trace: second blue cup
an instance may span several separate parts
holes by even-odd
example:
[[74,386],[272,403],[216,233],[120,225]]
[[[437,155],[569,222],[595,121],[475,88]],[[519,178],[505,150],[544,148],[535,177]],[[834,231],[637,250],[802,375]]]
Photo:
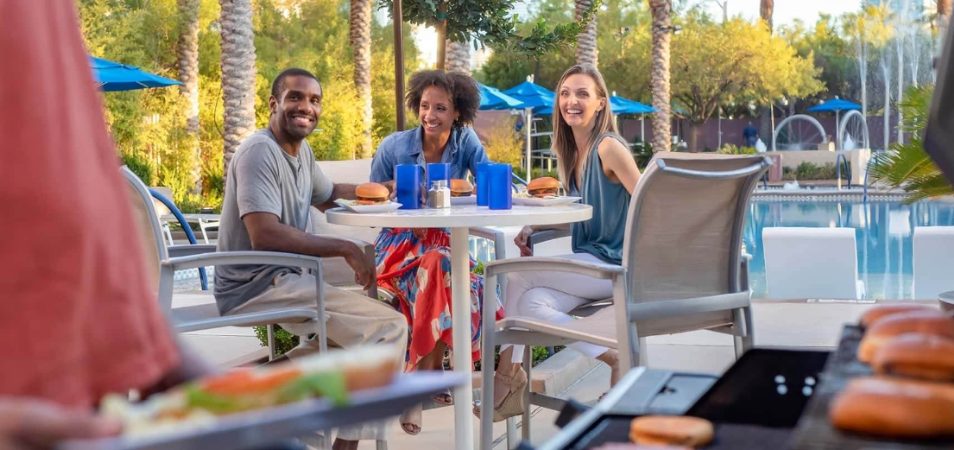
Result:
[[450,182],[450,163],[427,163],[427,182],[426,187],[429,191],[433,182],[437,180],[445,180],[449,186]]
[[477,164],[475,177],[476,187],[476,201],[478,206],[488,206],[488,198],[489,190],[488,186],[489,176],[489,167],[495,164],[491,162],[483,162]]
[[489,174],[488,179],[488,205],[491,210],[504,210],[512,208],[512,168],[510,164],[493,164],[488,169]]
[[399,209],[419,209],[421,196],[421,167],[416,164],[397,164],[394,168],[395,189],[396,201],[402,205]]

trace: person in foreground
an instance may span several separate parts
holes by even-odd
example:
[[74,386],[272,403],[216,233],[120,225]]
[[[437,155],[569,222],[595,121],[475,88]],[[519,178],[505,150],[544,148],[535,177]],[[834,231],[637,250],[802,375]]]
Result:
[[[18,81],[0,85],[0,132],[5,138],[0,151],[0,196],[5,211],[0,216],[0,289],[0,426],[0,449],[51,448],[62,440],[113,436],[121,431],[121,423],[94,415],[94,407],[105,394],[137,390],[146,395],[214,371],[177,341],[158,306],[156,286],[152,285],[127,189],[121,177],[116,149],[107,132],[101,96],[97,93],[72,2],[6,2],[0,20],[0,54],[9,64],[0,65],[0,79]],[[81,188],[81,196],[66,190]],[[108,233],[103,230],[104,218],[109,224]],[[38,104],[55,106],[37,110]]]
[[[441,370],[444,352],[452,343],[449,231],[445,229],[389,228],[382,230],[375,243],[378,287],[394,297],[397,306],[406,318],[411,329],[406,370]],[[436,70],[417,72],[411,78],[406,101],[408,109],[418,114],[421,125],[414,129],[397,132],[385,138],[379,145],[372,164],[371,181],[394,185],[394,166],[400,164],[449,163],[451,179],[461,179],[476,173],[476,164],[488,161],[483,147],[473,129],[468,126],[475,118],[480,99],[476,82],[466,74]],[[471,272],[471,314],[472,353],[475,361],[479,359],[480,299],[482,295],[483,279]],[[421,405],[405,413],[401,418],[402,427],[408,434],[419,434],[421,427]],[[433,398],[436,402],[449,405],[454,401],[448,392]],[[498,306],[497,316],[502,319],[502,311]]]
[[[218,245],[218,251],[262,250],[330,257],[343,257],[355,272],[356,282],[367,288],[372,284],[374,265],[361,248],[352,241],[308,234],[311,205],[323,210],[334,206],[333,198],[355,199],[355,185],[334,184],[321,171],[305,138],[315,130],[321,113],[322,89],[316,77],[306,70],[293,68],[284,71],[275,78],[269,103],[270,117],[268,127],[251,135],[239,146],[228,167]],[[288,267],[261,265],[253,266],[217,266],[215,276],[215,296],[220,311],[225,314],[266,310],[278,306],[315,307],[317,295],[315,275]],[[393,344],[396,361],[403,358],[407,337],[407,325],[402,315],[376,300],[340,289],[324,285],[328,340],[334,345],[346,348],[369,343]],[[318,350],[317,322],[281,324],[285,329],[299,336],[302,343],[287,354],[292,358]],[[357,440],[383,438],[383,427],[368,425],[362,427],[340,430],[335,449],[357,448]]]
[[[620,264],[626,217],[625,213],[640,175],[634,159],[622,137],[617,133],[603,77],[593,65],[584,64],[573,66],[565,72],[556,87],[557,106],[553,112],[553,145],[558,161],[561,180],[571,195],[582,197],[582,202],[593,207],[593,219],[572,224],[572,254],[561,257],[585,261]],[[507,275],[504,305],[508,315],[527,316],[556,323],[564,323],[574,320],[567,312],[583,304],[612,297],[612,282],[569,273],[521,272]],[[519,363],[522,359],[523,345],[503,345],[494,381],[494,420],[498,421],[521,413],[525,407],[522,392],[527,383],[527,376]],[[591,344],[577,342],[567,346],[611,366],[611,384],[615,384],[619,377],[616,351]],[[524,257],[532,254],[527,238],[540,227],[524,227],[514,240]]]

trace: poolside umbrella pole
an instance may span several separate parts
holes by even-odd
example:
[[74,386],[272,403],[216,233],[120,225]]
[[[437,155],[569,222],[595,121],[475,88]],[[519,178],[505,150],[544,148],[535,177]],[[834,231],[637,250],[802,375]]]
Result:
[[525,118],[526,150],[526,174],[528,183],[532,178],[532,158],[531,131],[534,109],[541,107],[552,107],[554,103],[554,92],[533,83],[533,75],[529,75],[526,81],[503,92],[503,93],[523,102]]
[[838,140],[838,134],[840,130],[840,111],[845,110],[861,110],[861,105],[847,100],[842,99],[835,97],[817,105],[808,108],[808,112],[835,112],[836,120],[834,136],[837,150],[841,150],[841,144]]

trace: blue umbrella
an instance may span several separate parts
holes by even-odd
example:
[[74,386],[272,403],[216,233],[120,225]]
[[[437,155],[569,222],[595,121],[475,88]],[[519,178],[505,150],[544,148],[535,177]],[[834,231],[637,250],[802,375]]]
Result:
[[498,89],[478,83],[481,98],[479,110],[496,110],[519,109],[523,109],[523,102],[503,93]]
[[132,66],[125,65],[97,57],[90,57],[90,63],[99,87],[104,91],[121,91],[177,85],[181,85],[181,82],[149,73]]
[[504,93],[524,103],[524,108],[535,108],[543,106],[552,106],[555,96],[553,92],[530,81],[526,81],[503,92]]
[[656,111],[654,107],[639,102],[614,95],[610,97],[610,102],[612,106],[613,113],[620,115],[623,114],[646,114],[655,113]]
[[808,112],[837,112],[845,110],[862,110],[861,105],[847,100],[842,99],[835,97],[837,98],[830,99],[820,104],[808,108]]

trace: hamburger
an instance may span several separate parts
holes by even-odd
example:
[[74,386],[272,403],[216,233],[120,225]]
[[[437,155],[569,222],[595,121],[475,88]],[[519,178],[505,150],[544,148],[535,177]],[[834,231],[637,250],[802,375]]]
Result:
[[552,177],[540,177],[534,179],[527,184],[527,192],[531,197],[542,198],[553,197],[557,196],[560,186],[560,182],[556,179]]
[[452,197],[467,197],[473,195],[474,187],[468,180],[464,179],[450,179],[450,191]]
[[355,189],[356,199],[356,204],[361,205],[371,205],[388,203],[390,192],[384,185],[372,182],[369,182],[358,185]]

